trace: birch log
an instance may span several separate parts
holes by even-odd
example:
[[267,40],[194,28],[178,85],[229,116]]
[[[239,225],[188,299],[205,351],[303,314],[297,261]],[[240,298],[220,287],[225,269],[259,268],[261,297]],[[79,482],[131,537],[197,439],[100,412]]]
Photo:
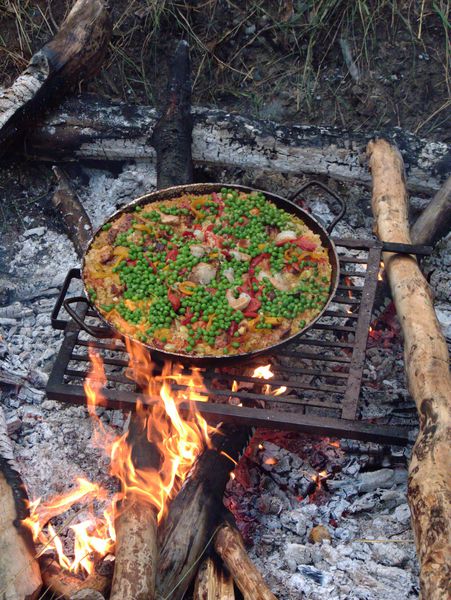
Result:
[[[420,565],[420,577],[422,597],[428,600],[442,600],[449,597],[449,565],[451,554],[451,466],[450,453],[451,431],[451,380],[448,367],[449,358],[446,344],[434,311],[431,291],[413,256],[384,253],[384,263],[404,337],[404,358],[408,388],[417,406],[420,423],[420,430],[414,447],[409,470],[408,496]],[[403,160],[398,150],[384,140],[379,139],[368,144],[369,163],[373,180],[372,204],[377,234],[381,240],[390,242],[411,243],[408,220],[408,198],[406,190]]]
[[21,521],[28,516],[26,503],[27,495],[16,464],[13,457],[12,446],[7,435],[6,424],[2,408],[0,406],[0,600],[32,600],[38,597],[42,582],[38,563],[35,559],[36,554],[30,531],[25,526],[21,525]]
[[[193,107],[193,137],[192,154],[195,165],[223,166],[262,170],[296,175],[307,174],[323,175],[338,180],[370,186],[371,180],[366,168],[365,157],[366,145],[374,133],[354,132],[332,127],[303,125],[287,126],[268,121],[253,119],[224,111],[201,107]],[[38,127],[30,131],[26,139],[25,154],[38,159],[59,160],[155,160],[155,153],[151,140],[153,130],[158,119],[158,112],[151,107],[117,103],[94,96],[85,95],[67,101]],[[434,194],[451,170],[451,146],[442,142],[431,142],[399,129],[395,128],[383,133],[400,147],[407,166],[407,183],[410,190]]]
[[201,565],[198,572],[195,585],[193,600],[235,600],[234,586],[232,578],[229,573],[224,570],[218,563],[218,561],[208,556]]
[[40,117],[42,113],[57,102],[65,92],[82,79],[93,75],[99,68],[106,50],[111,33],[111,25],[108,11],[104,0],[77,0],[54,38],[32,57],[26,69],[15,81],[11,87],[0,93],[0,156],[4,155],[11,143],[16,142],[19,135]]
[[220,529],[215,533],[214,546],[216,551],[223,561],[243,596],[244,600],[277,600],[266,584],[262,576],[250,559],[246,552],[241,534],[234,527],[225,522]]

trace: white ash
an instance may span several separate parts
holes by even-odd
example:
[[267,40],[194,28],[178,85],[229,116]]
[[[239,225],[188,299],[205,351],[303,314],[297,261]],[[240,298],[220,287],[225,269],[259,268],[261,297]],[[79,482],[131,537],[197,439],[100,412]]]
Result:
[[[232,509],[244,534],[249,529],[250,553],[280,600],[297,599],[301,596],[311,599],[412,599],[418,597],[418,572],[407,504],[405,456],[401,450],[399,464],[394,465],[373,448],[364,446],[350,447],[348,452],[331,445],[328,441],[286,434],[288,441],[297,440],[298,450],[288,449],[281,438],[268,437],[264,451],[245,454],[228,488],[226,502]],[[2,403],[15,453],[31,497],[45,499],[69,489],[77,477],[82,476],[114,490],[117,484],[108,477],[108,461],[101,451],[92,447],[92,423],[85,408],[46,400],[44,389],[63,334],[52,329],[49,319],[56,295],[69,268],[80,264],[70,241],[38,215],[24,218],[23,232],[0,244],[0,256],[10,257],[0,271],[0,315],[2,331],[0,342],[0,378],[2,382]],[[366,385],[362,392],[361,416],[383,422],[416,424],[417,416],[405,386],[400,336],[385,347],[383,341],[371,343],[365,368]],[[90,184],[78,187],[77,191],[96,228],[124,203],[152,190],[155,183],[155,173],[147,164],[127,165],[118,177],[106,171],[85,168]],[[336,235],[370,238],[372,220],[368,193],[355,186],[346,191],[348,214],[336,230]],[[433,256],[425,261],[442,313],[449,311],[450,281],[449,245],[440,243]],[[285,197],[303,181],[291,177],[239,172],[222,172],[221,179],[271,190]],[[107,428],[120,434],[127,425],[126,415],[119,411],[101,409],[101,419]],[[314,200],[315,213],[328,224],[337,212],[320,194]],[[332,538],[315,544],[308,540],[314,525],[325,525]],[[309,496],[320,470],[328,474],[319,493]],[[264,459],[277,458],[274,464],[265,464]],[[31,188],[24,177],[24,190]]]

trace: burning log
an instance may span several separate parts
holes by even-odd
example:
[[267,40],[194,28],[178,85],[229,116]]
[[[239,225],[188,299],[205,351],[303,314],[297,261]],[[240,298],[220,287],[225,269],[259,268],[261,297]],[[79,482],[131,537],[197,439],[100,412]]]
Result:
[[[366,144],[373,135],[320,126],[287,126],[268,121],[253,119],[210,108],[196,107],[192,111],[194,125],[192,154],[195,163],[244,169],[259,169],[298,175],[302,173],[320,175],[347,182],[363,184],[369,187],[371,180],[363,160]],[[155,153],[151,139],[158,117],[157,111],[150,107],[116,103],[102,98],[84,95],[67,101],[41,124],[30,132],[26,140],[27,154],[39,159],[60,160],[155,160]],[[407,184],[409,189],[416,192],[435,193],[447,176],[447,162],[449,158],[449,145],[420,139],[409,133],[394,129],[386,132],[386,136],[401,147],[406,161],[409,165]]]
[[199,569],[195,585],[193,600],[235,600],[234,586],[232,577],[212,558],[208,557],[202,564]]
[[99,595],[103,599],[110,586],[110,578],[95,571],[83,579],[61,568],[55,561],[53,557],[48,555],[43,555],[39,560],[43,581],[46,587],[63,600],[74,600],[80,597],[81,592],[90,595],[84,596],[93,600]]
[[413,244],[418,244],[435,245],[435,243],[449,232],[451,228],[451,175],[445,182],[411,228],[410,235]]
[[92,235],[92,226],[89,218],[77,195],[64,171],[58,167],[54,165],[53,170],[58,181],[58,185],[52,198],[52,204],[59,213],[68,236],[74,245],[76,251],[79,256],[83,256],[89,241]]
[[178,43],[171,68],[171,75],[168,85],[167,93],[168,99],[162,115],[156,124],[152,136],[152,143],[156,151],[157,159],[157,185],[158,189],[191,182],[193,178],[191,148],[192,139],[191,90],[189,44],[183,40]]
[[225,565],[231,574],[237,586],[243,595],[244,600],[277,600],[265,583],[262,576],[249,558],[245,549],[242,537],[238,530],[228,523],[223,523],[219,530],[215,533],[214,544],[215,550],[222,559]]
[[11,443],[7,435],[6,423],[2,409],[0,408],[0,599],[31,600],[38,597],[42,582],[38,564],[35,559],[36,553],[30,531],[20,523],[28,515],[27,504],[28,498],[17,466],[14,460]]
[[173,600],[181,600],[195,575],[193,567],[205,551],[212,538],[214,530],[223,517],[225,510],[223,504],[223,494],[231,472],[243,449],[247,445],[251,433],[249,429],[226,424],[222,426],[220,432],[214,436],[212,443],[213,447],[204,451],[198,459],[192,472],[182,488],[169,507],[169,513],[159,532],[160,546],[160,556],[157,579],[157,588],[159,596]]
[[[384,253],[384,262],[404,337],[405,368],[409,390],[416,403],[420,418],[420,431],[415,444],[409,469],[408,498],[412,514],[412,521],[420,563],[420,577],[422,596],[431,600],[440,600],[448,596],[449,586],[448,563],[451,552],[451,527],[449,451],[451,423],[451,405],[450,398],[451,380],[448,368],[449,358],[446,344],[434,311],[431,291],[413,256]],[[407,215],[408,199],[405,185],[404,164],[399,152],[385,140],[376,140],[368,145],[369,162],[373,179],[372,203],[377,233],[382,241],[411,244]]]
[[16,80],[11,87],[0,94],[0,155],[4,155],[9,145],[16,140],[18,133],[24,132],[49,106],[53,104],[70,88],[82,79],[93,75],[98,70],[107,47],[111,32],[109,13],[104,0],[77,0],[55,37],[32,57],[26,69]]
[[[120,506],[115,507],[119,514],[115,520],[116,539],[115,564],[110,600],[152,600],[154,597],[157,555],[157,523],[155,510],[146,498],[131,490],[126,495]],[[147,440],[147,419],[142,415],[135,415],[131,418],[127,442],[132,450],[132,462],[136,470],[158,470],[160,458],[155,446]]]

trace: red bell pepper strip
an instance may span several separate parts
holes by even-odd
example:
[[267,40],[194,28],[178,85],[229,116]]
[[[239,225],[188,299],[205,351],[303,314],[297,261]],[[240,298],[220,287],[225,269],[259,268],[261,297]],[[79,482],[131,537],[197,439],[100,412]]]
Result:
[[238,329],[238,323],[237,325],[236,321],[232,321],[232,322],[227,332],[229,336],[233,336],[234,334]]
[[246,311],[255,312],[261,307],[261,302],[255,297],[253,297],[246,308]]
[[190,309],[188,309],[184,319],[180,321],[182,325],[187,325],[192,319],[194,315],[193,314]]
[[179,296],[170,290],[168,290],[168,298],[174,310],[174,311],[178,311],[181,305],[181,302]]
[[182,235],[184,237],[188,238],[192,238],[196,237],[194,235],[191,231],[184,231]]
[[245,310],[247,311],[243,311],[243,315],[246,317],[252,318],[256,318],[258,315],[258,313],[253,311]]
[[253,268],[254,268],[260,263],[264,260],[270,258],[270,254],[268,253],[263,253],[251,259],[250,263],[250,267]]
[[314,251],[318,245],[312,241],[304,236],[302,236],[291,240],[276,242],[276,246],[281,246],[288,243],[291,243],[306,251]]
[[168,252],[166,256],[166,260],[170,260],[175,261],[177,257],[178,253],[178,249],[179,248],[175,247]]

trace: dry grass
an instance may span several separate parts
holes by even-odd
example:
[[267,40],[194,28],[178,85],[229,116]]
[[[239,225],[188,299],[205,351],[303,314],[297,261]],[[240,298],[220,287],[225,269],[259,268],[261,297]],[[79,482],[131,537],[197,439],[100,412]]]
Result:
[[[437,111],[450,95],[449,64],[449,0],[307,0],[301,3],[289,0],[130,0],[113,0],[114,30],[106,66],[96,86],[111,95],[132,101],[155,103],[163,94],[160,84],[175,39],[187,38],[192,50],[196,101],[242,106],[263,117],[271,99],[284,92],[293,108],[310,119],[320,112],[330,115],[329,121],[349,126],[356,101],[364,104],[374,97],[380,104],[376,115],[360,115],[359,126],[365,127],[365,121],[373,121],[373,127],[407,122],[411,129],[421,126],[423,133],[432,132],[443,123],[444,111]],[[0,81],[8,82],[22,70],[32,53],[53,34],[71,3],[71,0],[0,0]],[[393,83],[384,79],[381,55],[386,46],[390,46],[406,79],[416,80],[426,60],[438,72],[432,84],[438,103],[426,102],[425,111],[413,118],[411,104],[416,92],[403,91],[405,82]],[[362,76],[361,98],[345,66],[339,43],[340,38],[346,40],[354,62]],[[381,86],[394,88],[387,99],[378,100]],[[317,96],[327,97],[327,105],[318,106]],[[341,71],[341,77],[333,78],[333,69]]]

